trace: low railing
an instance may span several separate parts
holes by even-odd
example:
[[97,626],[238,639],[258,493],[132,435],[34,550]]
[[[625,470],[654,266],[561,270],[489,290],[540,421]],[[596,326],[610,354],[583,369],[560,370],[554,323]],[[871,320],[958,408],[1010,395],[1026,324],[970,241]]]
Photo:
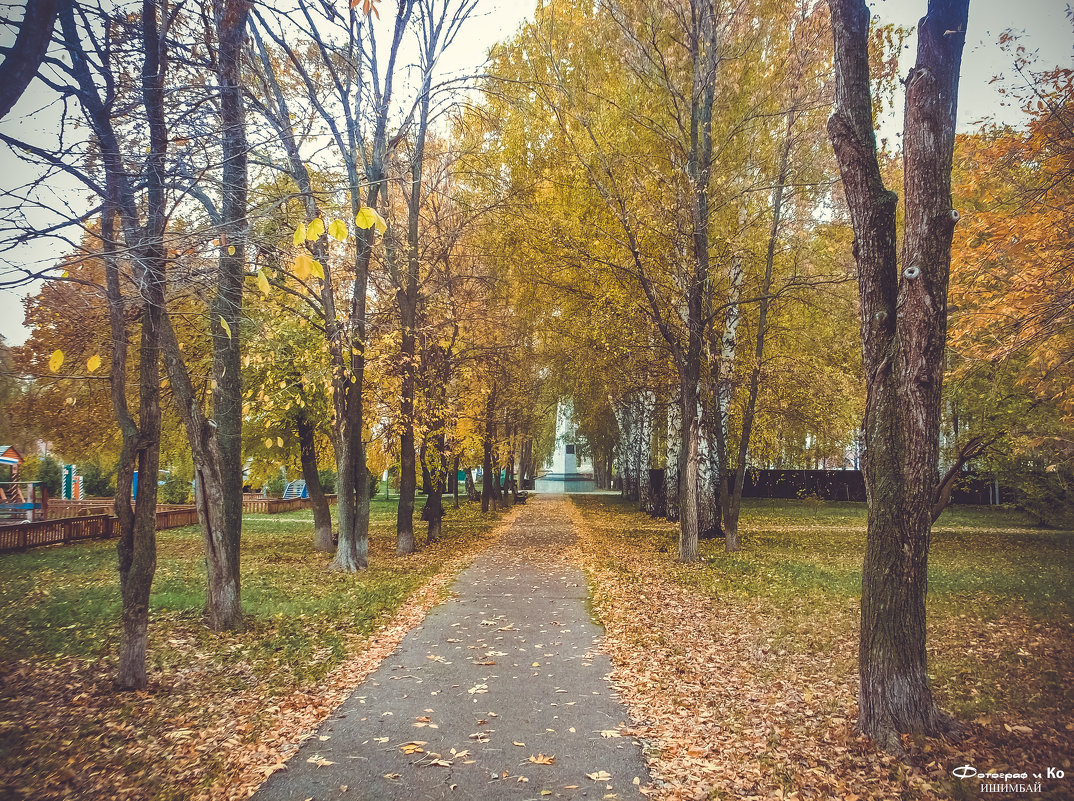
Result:
[[115,528],[115,517],[108,515],[93,515],[87,516],[0,526],[0,552],[19,550],[54,544],[66,544],[80,540],[106,538],[114,536]]
[[[62,500],[50,499],[48,503],[48,519],[57,519],[71,517],[78,517],[96,514],[111,514],[113,507],[113,498],[88,498],[77,500]],[[180,510],[196,510],[195,506],[191,504],[171,504],[157,503],[157,512]]]
[[[89,499],[85,501],[49,502],[49,512],[53,511],[53,503],[62,504],[83,512],[83,514],[30,523],[20,522],[0,526],[0,553],[56,544],[66,544],[82,540],[111,538],[118,535],[115,524],[116,518],[110,514],[94,513],[84,514],[92,509],[111,509],[111,499]],[[193,506],[157,505],[156,530],[164,530],[199,524],[197,509]],[[273,514],[309,508],[309,499],[248,499],[243,500],[243,511]],[[333,494],[325,497],[331,505],[336,500]]]
[[[285,500],[274,498],[268,498],[245,495],[243,501],[243,513],[252,513],[275,514],[311,508],[311,501],[307,498],[294,498]],[[328,505],[335,504],[336,495],[325,495]]]
[[[118,535],[115,516],[108,514],[90,514],[29,523],[15,523],[8,525],[0,525],[0,553],[56,544],[67,544],[83,540],[112,538]],[[156,530],[161,530],[177,528],[199,524],[196,507],[186,506],[158,509],[156,516]]]

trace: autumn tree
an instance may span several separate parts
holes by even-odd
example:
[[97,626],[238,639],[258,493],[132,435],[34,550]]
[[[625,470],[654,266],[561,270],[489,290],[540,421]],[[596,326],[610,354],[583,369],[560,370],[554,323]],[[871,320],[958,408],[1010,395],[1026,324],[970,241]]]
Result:
[[1074,251],[1066,233],[1074,223],[1070,156],[1074,153],[1074,85],[1070,68],[1041,69],[1017,38],[1008,33],[1001,36],[1001,45],[1013,55],[1013,76],[1000,84],[1009,99],[1022,107],[1027,119],[1024,129],[985,123],[974,132],[957,136],[954,173],[956,203],[965,213],[955,233],[951,283],[951,306],[944,446],[956,478],[968,458],[977,457],[985,470],[1001,476],[1004,484],[1015,487],[1022,505],[1042,518],[1052,517],[1072,501],[1061,485],[1072,476],[1074,447],[1067,432],[1074,415],[1074,377],[1069,356],[1074,346]]
[[918,26],[917,61],[906,82],[903,142],[904,192],[904,229],[901,260],[897,255],[896,194],[884,186],[877,156],[868,52],[870,13],[864,0],[829,0],[835,44],[836,108],[828,123],[855,232],[854,251],[858,269],[863,360],[867,384],[865,419],[865,477],[869,509],[862,593],[860,657],[859,728],[884,748],[899,749],[901,733],[939,734],[953,730],[953,722],[935,704],[927,678],[925,612],[929,539],[938,477],[938,441],[952,235],[960,214],[953,210],[950,190],[959,72],[968,16],[968,0],[932,0]]

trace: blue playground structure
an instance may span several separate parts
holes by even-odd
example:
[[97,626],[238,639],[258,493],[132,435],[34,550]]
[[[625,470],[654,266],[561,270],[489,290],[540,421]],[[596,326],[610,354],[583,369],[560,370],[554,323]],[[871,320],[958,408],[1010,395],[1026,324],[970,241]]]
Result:
[[309,497],[308,493],[308,489],[304,480],[296,480],[288,483],[285,488],[282,498],[284,500],[299,498],[305,499]]
[[35,522],[47,519],[47,492],[43,483],[39,482],[2,482],[0,486],[0,524],[23,522]]

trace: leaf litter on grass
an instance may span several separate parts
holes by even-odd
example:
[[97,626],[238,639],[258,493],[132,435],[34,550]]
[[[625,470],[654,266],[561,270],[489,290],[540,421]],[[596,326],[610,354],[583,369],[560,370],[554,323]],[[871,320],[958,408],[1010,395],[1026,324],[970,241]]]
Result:
[[[854,731],[856,696],[857,603],[825,587],[818,597],[803,591],[799,606],[743,589],[711,565],[679,565],[673,561],[672,524],[655,523],[628,509],[599,500],[575,500],[572,515],[580,536],[574,555],[590,576],[594,610],[606,629],[604,644],[614,663],[611,679],[639,725],[621,734],[640,738],[646,745],[654,785],[646,790],[657,799],[759,798],[848,799],[875,801],[959,798],[977,786],[961,786],[950,770],[968,762],[982,770],[1027,769],[1070,760],[1072,742],[1068,699],[1065,713],[1060,691],[1051,688],[1051,700],[1032,709],[1002,707],[986,719],[966,721],[967,737],[961,745],[925,738],[904,738],[906,754],[901,758],[878,752]],[[1071,620],[1031,620],[1016,611],[984,628],[977,670],[1006,638],[1009,651],[1019,641],[1060,674],[1074,656]],[[930,624],[930,646],[939,654],[966,648],[964,619]],[[1041,676],[1025,672],[1026,656],[987,667],[1041,690]],[[936,685],[941,700],[958,684]],[[750,560],[750,554],[739,554],[734,561]]]
[[[327,573],[305,539],[297,548],[293,528],[273,540],[258,534],[271,524],[257,523],[252,536],[244,530],[244,597],[292,605],[288,613],[265,620],[251,617],[246,632],[218,634],[207,631],[195,610],[153,608],[150,630],[150,688],[140,693],[116,693],[111,686],[116,639],[114,619],[88,620],[79,629],[94,629],[99,640],[88,654],[48,653],[0,659],[0,695],[5,711],[0,724],[0,796],[16,798],[152,798],[164,801],[230,801],[245,798],[283,763],[349,693],[370,673],[443,596],[460,569],[502,531],[506,522],[469,515],[456,535],[415,555],[395,558],[388,534],[372,537],[372,571],[353,578]],[[332,591],[364,586],[373,576],[382,581],[405,577],[411,588],[385,595],[364,629],[350,624],[346,600],[341,605],[345,620],[331,616]],[[197,531],[179,529],[159,535],[161,565],[154,598],[178,585],[175,557],[197,565]],[[96,582],[115,582],[114,544],[89,543],[30,555],[41,565],[87,553],[101,564]],[[293,623],[299,627],[293,640],[305,650],[273,654],[263,643]],[[303,597],[325,596],[307,607],[329,604],[329,612],[313,614],[302,611]],[[32,626],[20,634],[27,647],[42,647]],[[63,587],[68,572],[56,569],[50,579]],[[294,672],[297,661],[320,668]],[[186,578],[200,584],[196,568]]]

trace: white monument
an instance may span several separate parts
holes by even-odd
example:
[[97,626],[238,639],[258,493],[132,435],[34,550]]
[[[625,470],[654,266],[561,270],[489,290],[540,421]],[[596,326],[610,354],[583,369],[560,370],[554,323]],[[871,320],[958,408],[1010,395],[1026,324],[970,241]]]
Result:
[[538,478],[535,483],[535,491],[554,493],[593,491],[596,487],[591,472],[585,471],[587,465],[579,461],[577,450],[577,434],[573,421],[573,408],[570,398],[564,398],[557,403],[556,431],[555,447],[552,457],[551,470]]

